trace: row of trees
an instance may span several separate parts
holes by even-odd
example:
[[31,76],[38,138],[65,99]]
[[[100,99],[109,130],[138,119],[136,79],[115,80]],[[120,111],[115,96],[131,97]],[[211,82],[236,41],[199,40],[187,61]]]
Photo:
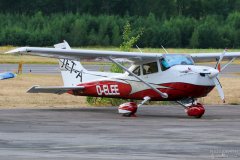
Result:
[[236,12],[232,13],[227,16],[220,16],[212,15],[199,19],[188,17],[180,16],[169,18],[158,18],[151,12],[147,17],[131,16],[104,15],[94,16],[87,14],[75,14],[71,13],[65,14],[58,13],[58,14],[45,15],[38,11],[35,15],[17,14],[0,14],[0,45],[16,45],[21,46],[25,45],[46,46],[57,43],[65,39],[73,46],[87,46],[91,45],[112,46],[119,46],[122,41],[123,26],[129,21],[133,29],[133,34],[144,31],[138,43],[139,47],[159,47],[162,45],[166,47],[211,48],[222,48],[226,47],[233,48],[240,48],[240,12]]
[[239,11],[240,9],[240,0],[140,0],[142,1],[136,0],[60,0],[62,1],[56,0],[0,0],[0,13],[23,13],[31,15],[39,11],[43,12],[44,14],[61,13],[74,13],[85,14],[98,15],[102,14],[113,15],[118,15],[123,16],[127,14],[131,16],[147,16],[150,12],[154,13],[158,17],[165,17],[169,18],[175,16],[185,16],[199,19],[208,15],[222,15],[226,17],[230,12]]

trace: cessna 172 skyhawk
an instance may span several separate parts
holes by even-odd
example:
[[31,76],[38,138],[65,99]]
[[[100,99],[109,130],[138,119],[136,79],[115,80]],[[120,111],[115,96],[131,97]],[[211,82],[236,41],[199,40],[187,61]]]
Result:
[[[27,91],[30,93],[52,93],[59,94],[68,93],[73,95],[82,96],[107,97],[128,99],[133,100],[143,100],[140,104],[133,102],[128,102],[120,105],[118,109],[121,114],[128,116],[134,115],[136,112],[138,107],[149,101],[174,101],[184,107],[187,114],[194,117],[199,118],[204,114],[205,110],[202,104],[197,103],[197,98],[204,97],[215,87],[216,87],[222,100],[224,101],[224,95],[222,87],[218,79],[219,72],[223,70],[236,59],[240,57],[240,52],[207,53],[191,54],[170,54],[129,52],[113,51],[86,50],[80,49],[71,49],[67,42],[65,42],[54,45],[55,48],[29,47],[23,47],[12,50],[6,53],[24,53],[33,55],[57,58],[59,59],[60,67],[63,80],[65,86],[50,86],[48,87],[34,86]],[[79,61],[82,58],[96,58],[98,57],[107,58],[125,71],[125,73],[113,73],[89,71],[84,68]],[[199,62],[203,61],[208,62],[213,61],[217,61],[216,67],[214,68],[206,66],[198,66],[194,65],[194,61]],[[117,61],[116,58],[125,58],[133,62],[129,69],[127,68]],[[221,68],[220,64],[222,60],[230,60],[227,64]]]

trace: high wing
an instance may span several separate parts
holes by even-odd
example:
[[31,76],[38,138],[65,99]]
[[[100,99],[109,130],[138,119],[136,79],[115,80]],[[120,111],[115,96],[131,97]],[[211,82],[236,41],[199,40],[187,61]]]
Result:
[[55,86],[43,87],[37,86],[33,86],[26,92],[31,93],[48,93],[61,94],[65,93],[70,90],[77,90],[77,91],[85,89],[84,88],[84,86],[67,87],[63,86]]
[[[220,56],[224,53],[193,53],[195,54],[190,54],[194,61],[195,62],[212,62],[216,61],[215,62],[219,60]],[[239,58],[240,56],[240,52],[226,52],[223,58],[223,61],[230,60],[234,58]]]
[[[54,48],[32,47],[20,47],[5,53],[26,53],[30,55],[34,55],[46,57],[59,58],[77,59],[82,58],[99,58],[97,57],[104,58],[126,58],[132,61],[153,60],[161,58],[165,55],[161,53],[148,53],[132,52],[112,51],[96,50],[74,49],[69,48],[71,47],[61,48]],[[191,56],[195,62],[209,62],[218,61],[222,54],[223,53],[194,53],[189,55],[191,55]],[[234,58],[239,58],[240,56],[240,52],[226,52],[222,60],[230,60]],[[68,45],[66,41],[63,42],[67,44]]]
[[144,54],[146,53],[132,52],[112,51],[91,50],[79,49],[66,49],[52,48],[32,47],[20,47],[5,53],[23,53],[25,52],[30,55],[34,55],[46,57],[59,58],[77,59],[82,58],[99,58],[97,57],[106,58],[110,57],[113,58],[125,58],[129,59],[133,61],[138,61],[156,59],[157,57],[157,59],[161,58],[163,54],[155,53],[150,53]]

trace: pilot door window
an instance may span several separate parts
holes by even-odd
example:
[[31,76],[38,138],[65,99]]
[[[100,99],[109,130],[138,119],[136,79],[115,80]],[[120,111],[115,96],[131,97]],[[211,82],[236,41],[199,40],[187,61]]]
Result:
[[143,64],[143,75],[152,74],[153,73],[157,73],[158,71],[158,66],[157,62],[150,62],[152,63]]

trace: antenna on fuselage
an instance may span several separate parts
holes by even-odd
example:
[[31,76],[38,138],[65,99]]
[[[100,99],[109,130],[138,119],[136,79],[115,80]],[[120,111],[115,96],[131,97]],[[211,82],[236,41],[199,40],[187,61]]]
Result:
[[139,45],[136,45],[137,49],[142,53],[143,53],[142,50],[137,46]]
[[162,49],[166,52],[165,53],[169,54],[167,50],[161,45]]

